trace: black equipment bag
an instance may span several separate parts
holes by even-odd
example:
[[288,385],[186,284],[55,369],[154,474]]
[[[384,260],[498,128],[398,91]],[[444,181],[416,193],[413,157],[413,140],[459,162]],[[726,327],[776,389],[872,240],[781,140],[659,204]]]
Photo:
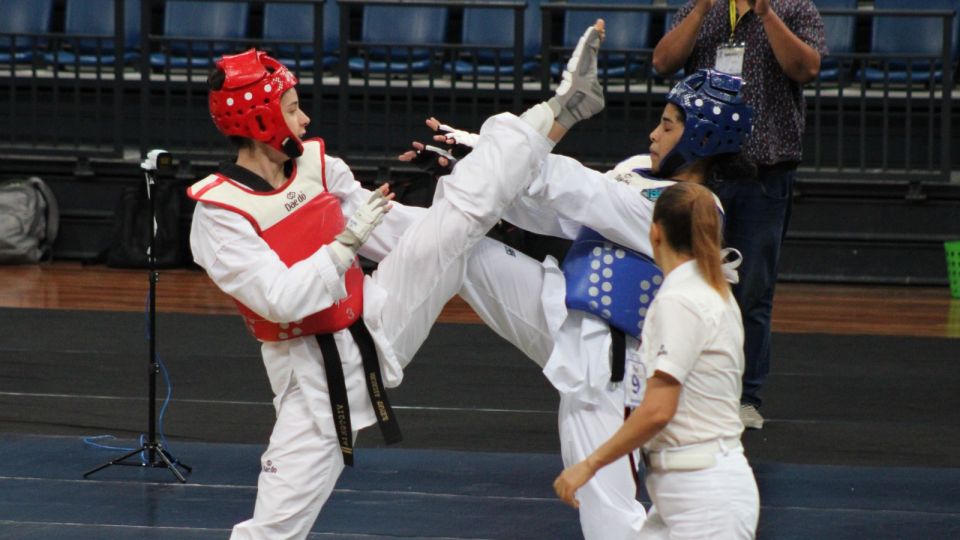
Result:
[[[106,251],[105,261],[108,267],[125,268],[149,268],[147,255],[152,227],[150,221],[150,202],[147,196],[145,184],[137,186],[131,186],[124,189],[115,213],[111,242]],[[168,268],[181,266],[183,260],[180,243],[181,191],[182,187],[180,182],[164,182],[154,184],[153,194],[156,198],[156,211],[157,233],[154,244],[156,268]]]

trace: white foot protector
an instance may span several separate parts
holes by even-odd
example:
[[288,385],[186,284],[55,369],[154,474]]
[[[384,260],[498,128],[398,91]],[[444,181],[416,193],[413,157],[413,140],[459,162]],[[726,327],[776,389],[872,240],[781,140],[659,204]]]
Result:
[[588,28],[581,37],[563,73],[561,83],[556,91],[556,95],[548,101],[558,123],[569,130],[576,122],[589,118],[603,110],[605,105],[603,91],[598,79],[597,68],[597,60],[603,27],[602,20]]

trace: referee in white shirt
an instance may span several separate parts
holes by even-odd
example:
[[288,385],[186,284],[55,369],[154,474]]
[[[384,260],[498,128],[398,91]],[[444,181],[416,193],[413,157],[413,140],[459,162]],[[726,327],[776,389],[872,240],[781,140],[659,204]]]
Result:
[[656,261],[666,277],[645,321],[638,357],[628,362],[626,382],[627,405],[636,408],[615,435],[583,461],[565,469],[553,484],[558,497],[577,508],[576,490],[592,478],[600,468],[641,447],[646,468],[646,485],[653,504],[639,538],[648,539],[714,538],[735,539],[754,538],[759,515],[759,498],[756,483],[740,442],[743,426],[739,417],[744,334],[739,309],[721,270],[722,224],[711,192],[694,183],[679,183],[666,189],[656,203],[650,235]]

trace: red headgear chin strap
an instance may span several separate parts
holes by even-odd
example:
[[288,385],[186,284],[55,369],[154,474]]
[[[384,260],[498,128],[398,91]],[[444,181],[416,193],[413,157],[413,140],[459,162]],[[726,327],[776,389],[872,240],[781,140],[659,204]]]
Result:
[[223,86],[218,90],[211,90],[209,94],[209,110],[215,125],[223,135],[245,137],[260,141],[292,158],[299,157],[303,151],[302,140],[288,128],[280,104],[282,93],[298,84],[298,80],[285,66],[262,51],[251,49],[240,54],[224,56],[216,62],[216,68],[223,71],[225,75]]

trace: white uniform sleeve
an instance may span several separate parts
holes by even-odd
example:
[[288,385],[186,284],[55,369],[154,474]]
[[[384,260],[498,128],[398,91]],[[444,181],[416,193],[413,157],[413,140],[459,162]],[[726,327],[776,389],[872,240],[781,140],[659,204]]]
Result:
[[[612,241],[645,254],[652,256],[652,250],[649,243],[649,229],[653,211],[654,202],[644,196],[641,191],[625,183],[619,182],[568,157],[551,155],[544,163],[541,173],[532,183],[523,199],[522,204],[515,204],[512,210],[520,212],[526,207],[537,205],[546,206],[555,212],[556,229],[568,231],[571,226],[563,224],[563,220],[591,228]],[[517,217],[509,214],[504,218],[520,226],[524,226],[511,219]],[[539,210],[541,218],[551,215],[544,210]]]
[[203,203],[197,203],[189,239],[195,262],[203,268],[219,288],[266,319],[275,322],[295,321],[331,306],[335,302],[346,296],[346,290],[325,248],[288,268],[257,233],[247,219],[234,212]]
[[647,368],[646,373],[651,377],[657,370],[666,373],[682,384],[698,359],[705,346],[708,337],[707,326],[694,308],[681,298],[670,295],[664,295],[656,298],[644,326],[642,333],[643,353],[646,357],[642,359]]
[[[383,222],[374,229],[369,238],[359,250],[359,254],[378,263],[394,248],[405,230],[426,212],[425,208],[406,206],[393,201],[391,210],[385,216]],[[341,201],[341,206],[345,219],[348,219],[359,206],[368,200],[371,192],[363,187],[343,160],[332,156],[326,156],[326,177],[328,190]]]

